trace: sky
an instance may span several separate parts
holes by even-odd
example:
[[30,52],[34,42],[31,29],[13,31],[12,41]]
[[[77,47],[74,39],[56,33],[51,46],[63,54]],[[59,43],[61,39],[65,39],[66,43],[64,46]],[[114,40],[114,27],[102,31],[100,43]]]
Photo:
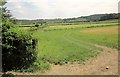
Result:
[[118,11],[118,4],[119,0],[7,0],[8,3],[5,5],[7,6],[10,11],[11,9],[11,13],[15,18],[22,19],[46,19],[63,18],[70,18],[75,17],[86,16],[94,14],[98,14],[113,13],[117,13]]

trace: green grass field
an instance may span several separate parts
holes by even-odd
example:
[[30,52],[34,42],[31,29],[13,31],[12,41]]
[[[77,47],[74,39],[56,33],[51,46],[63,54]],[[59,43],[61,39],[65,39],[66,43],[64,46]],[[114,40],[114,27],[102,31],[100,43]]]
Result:
[[107,21],[94,23],[90,23],[75,25],[66,25],[62,26],[58,25],[54,26],[50,26],[42,30],[40,29],[36,30],[38,31],[33,31],[33,37],[37,38],[39,42],[38,43],[38,57],[37,61],[39,62],[38,65],[40,66],[39,70],[49,69],[49,64],[59,64],[61,65],[70,62],[70,63],[74,62],[83,63],[83,62],[91,57],[95,57],[98,53],[102,51],[102,50],[94,46],[96,45],[100,45],[118,49],[118,28],[116,20],[112,20],[114,21]]

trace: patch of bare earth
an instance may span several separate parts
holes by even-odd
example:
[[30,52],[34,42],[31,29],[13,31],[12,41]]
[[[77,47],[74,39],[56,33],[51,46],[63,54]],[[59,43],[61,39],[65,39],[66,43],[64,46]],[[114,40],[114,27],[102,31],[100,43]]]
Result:
[[75,63],[71,64],[59,65],[51,65],[51,70],[49,70],[43,73],[39,72],[35,73],[12,73],[15,75],[118,75],[118,51],[115,49],[113,49],[103,46],[96,45],[96,47],[103,49],[103,51],[95,57],[88,60],[83,64],[79,64]]

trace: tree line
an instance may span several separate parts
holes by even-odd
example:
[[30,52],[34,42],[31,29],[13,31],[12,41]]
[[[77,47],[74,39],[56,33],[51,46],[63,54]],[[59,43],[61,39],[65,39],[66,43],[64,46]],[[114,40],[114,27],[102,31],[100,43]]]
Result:
[[88,16],[84,16],[73,18],[69,18],[59,19],[61,18],[57,19],[41,19],[31,20],[19,19],[15,20],[22,25],[23,25],[36,24],[34,23],[39,24],[55,24],[59,23],[57,24],[62,23],[74,23],[87,22],[93,22],[102,21],[114,19],[118,19],[118,14],[116,13],[113,13],[109,14],[96,14]]

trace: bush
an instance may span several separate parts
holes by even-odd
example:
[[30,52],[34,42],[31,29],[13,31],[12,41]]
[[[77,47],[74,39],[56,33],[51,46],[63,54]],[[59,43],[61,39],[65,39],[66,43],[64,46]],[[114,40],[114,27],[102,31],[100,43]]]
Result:
[[[28,33],[28,32],[20,30],[19,28],[15,27],[10,28],[10,27],[12,24],[9,25],[10,24],[5,24],[5,23],[1,26],[3,26],[2,35],[2,63],[3,71],[13,70],[14,68],[14,70],[17,69],[26,68],[30,66],[28,65],[30,65],[35,61],[37,56],[36,55],[36,50],[37,40],[32,37],[31,34]],[[10,26],[8,27],[6,26]]]
[[[0,3],[0,13],[1,11],[0,17],[2,21],[2,66],[3,72],[5,72],[11,70],[21,69],[26,68],[32,64],[36,59],[37,55],[36,57],[36,50],[37,40],[32,37],[31,34],[18,28],[17,26],[16,28],[16,22],[12,20],[14,18],[10,17],[13,15],[11,15],[9,9],[8,11],[6,7],[3,6],[7,3],[6,0],[1,0]],[[1,29],[1,25],[0,27]]]
[[36,23],[35,27],[39,27],[38,23],[37,25]]

